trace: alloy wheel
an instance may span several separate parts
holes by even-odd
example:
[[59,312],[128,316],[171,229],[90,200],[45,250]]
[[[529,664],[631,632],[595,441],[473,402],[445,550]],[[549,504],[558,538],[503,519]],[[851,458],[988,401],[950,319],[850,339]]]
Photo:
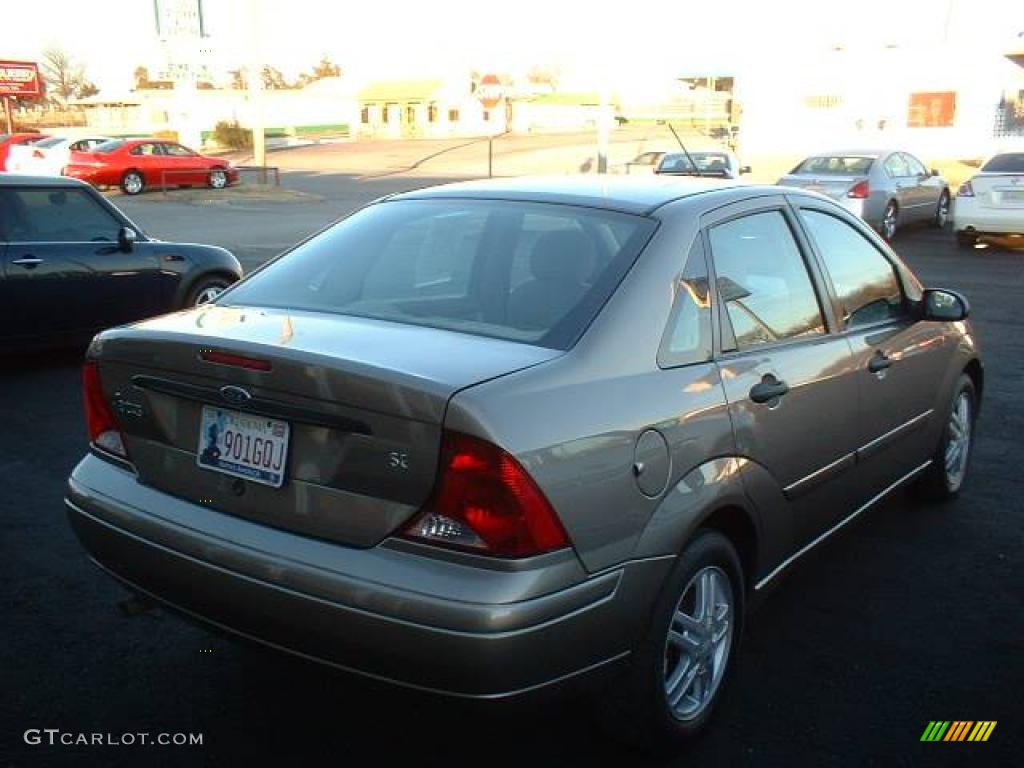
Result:
[[882,227],[882,235],[887,241],[892,239],[895,235],[897,224],[897,211],[895,206],[890,203],[886,208],[883,216]]
[[211,188],[216,189],[222,189],[227,186],[227,178],[226,173],[222,170],[214,170],[210,172],[209,183]]
[[198,306],[209,302],[215,299],[225,290],[225,286],[220,283],[210,283],[199,290],[196,295],[195,304]]
[[946,225],[948,218],[950,203],[949,197],[947,194],[943,193],[940,198],[935,218],[935,226],[938,228],[942,228]]
[[954,404],[947,427],[948,438],[944,456],[945,469],[947,484],[951,491],[957,491],[962,484],[966,473],[972,434],[971,398],[969,392],[961,391]]
[[708,566],[697,572],[687,585],[672,615],[664,650],[664,690],[669,708],[675,718],[685,721],[693,720],[706,710],[713,700],[724,675],[730,656],[733,638],[734,600],[732,587],[726,573],[716,566]]

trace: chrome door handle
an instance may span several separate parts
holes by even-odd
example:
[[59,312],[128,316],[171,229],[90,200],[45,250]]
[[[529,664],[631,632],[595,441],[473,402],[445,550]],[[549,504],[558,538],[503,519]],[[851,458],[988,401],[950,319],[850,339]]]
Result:
[[23,257],[18,259],[12,260],[12,264],[29,267],[31,268],[43,263],[44,259],[33,257]]

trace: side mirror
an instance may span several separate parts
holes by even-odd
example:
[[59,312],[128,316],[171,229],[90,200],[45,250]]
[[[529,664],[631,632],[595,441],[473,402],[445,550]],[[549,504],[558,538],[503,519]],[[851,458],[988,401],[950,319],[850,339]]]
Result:
[[745,165],[740,167],[739,172],[741,175],[744,174],[748,174],[752,172],[752,170],[750,166],[749,165]]
[[939,176],[940,175],[938,170],[934,168],[930,169],[930,176],[935,177]]
[[928,289],[924,291],[921,303],[923,319],[942,322],[947,321],[960,321],[966,319],[969,315],[970,309],[966,297],[954,291],[941,289]]
[[134,245],[139,237],[133,228],[127,227],[121,227],[118,233],[118,245],[121,251],[125,253],[131,253],[134,249]]

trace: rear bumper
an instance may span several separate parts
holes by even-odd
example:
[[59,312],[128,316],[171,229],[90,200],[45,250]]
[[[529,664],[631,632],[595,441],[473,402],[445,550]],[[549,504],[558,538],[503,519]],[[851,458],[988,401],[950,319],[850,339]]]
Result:
[[484,698],[508,697],[598,670],[627,655],[644,627],[660,585],[672,562],[665,558],[637,561],[593,577],[584,573],[572,552],[555,553],[493,569],[425,555],[426,548],[399,543],[358,550],[307,538],[219,513],[140,485],[131,473],[90,454],[77,466],[69,482],[65,508],[76,534],[95,561],[127,585],[204,622],[290,652],[387,681],[453,695]]
[[982,206],[975,200],[970,198],[956,198],[952,213],[953,231],[961,231],[970,230],[978,233],[1001,234],[1024,234],[1024,208],[1014,208],[1000,209]]

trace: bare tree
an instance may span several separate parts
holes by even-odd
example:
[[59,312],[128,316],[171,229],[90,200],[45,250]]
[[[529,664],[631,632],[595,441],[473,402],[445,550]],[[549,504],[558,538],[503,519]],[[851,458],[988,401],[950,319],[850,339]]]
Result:
[[41,62],[42,75],[47,82],[47,90],[50,95],[62,102],[67,102],[69,98],[75,96],[85,79],[82,67],[74,61],[68,53],[59,47],[53,46],[43,52]]
[[267,65],[262,68],[261,76],[264,89],[269,90],[279,90],[288,89],[292,87],[285,79],[281,71],[273,67]]

